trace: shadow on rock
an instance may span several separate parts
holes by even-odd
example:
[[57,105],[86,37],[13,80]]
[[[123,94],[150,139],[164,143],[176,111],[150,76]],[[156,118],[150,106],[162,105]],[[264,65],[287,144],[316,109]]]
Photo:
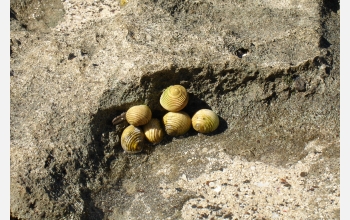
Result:
[[91,197],[91,193],[90,190],[83,190],[81,191],[82,197],[85,203],[84,205],[84,209],[82,217],[82,219],[91,220],[100,220],[104,219],[104,215],[103,210],[102,210],[98,208],[94,205],[94,201]]
[[219,115],[219,125],[217,129],[211,133],[205,135],[210,136],[212,136],[223,133],[228,127],[228,125],[226,121],[227,120],[225,120],[221,117]]

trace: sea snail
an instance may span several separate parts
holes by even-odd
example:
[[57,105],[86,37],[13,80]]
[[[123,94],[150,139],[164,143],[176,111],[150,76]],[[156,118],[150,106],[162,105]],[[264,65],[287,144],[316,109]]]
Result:
[[146,138],[150,143],[155,144],[156,144],[162,141],[163,138],[165,133],[161,125],[160,119],[152,118],[147,124],[143,126],[144,133]]
[[127,113],[126,111],[126,116],[125,116],[128,123],[135,126],[139,126],[147,124],[151,119],[152,117],[152,113],[150,108],[146,105],[137,105],[128,109]]
[[168,135],[173,136],[179,136],[185,134],[191,127],[191,119],[189,115],[185,112],[181,111],[177,112],[169,112],[163,116],[163,122],[165,126],[165,130]]
[[192,118],[192,125],[195,130],[201,133],[208,133],[212,132],[218,128],[219,124],[219,118],[217,114],[211,110],[207,109],[201,109],[194,114]]
[[137,153],[142,151],[144,144],[145,135],[141,129],[132,125],[129,125],[123,132],[121,136],[121,145],[124,150],[125,151],[129,153]]
[[162,94],[160,98],[160,103],[163,108],[171,112],[177,112],[181,110],[187,105],[189,98],[189,96],[186,90],[183,86],[179,85],[172,85],[174,86],[169,86]]

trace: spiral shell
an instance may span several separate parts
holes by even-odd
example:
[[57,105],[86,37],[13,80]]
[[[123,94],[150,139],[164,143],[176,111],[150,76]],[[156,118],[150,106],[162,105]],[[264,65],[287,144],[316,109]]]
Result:
[[201,109],[194,114],[192,118],[192,125],[195,130],[201,133],[208,133],[212,132],[218,128],[219,124],[219,118],[217,114],[211,110],[207,109]]
[[185,112],[181,111],[179,112],[169,112],[163,116],[163,122],[165,126],[165,130],[168,135],[173,136],[179,136],[184,134],[190,129],[191,125],[191,119],[189,115]]
[[138,105],[136,106],[130,107],[126,113],[126,119],[130,125],[139,126],[147,124],[151,119],[152,117],[152,113],[150,108],[146,105]]
[[172,112],[176,112],[181,110],[187,105],[189,98],[189,96],[186,90],[183,86],[179,85],[172,85],[174,86],[169,86],[162,94],[160,98],[160,103],[163,108],[167,110]]
[[153,118],[147,123],[147,124],[143,126],[144,133],[147,140],[153,144],[156,144],[160,142],[163,138],[165,133],[162,127],[159,119]]
[[124,150],[125,151],[129,153],[137,153],[142,151],[144,145],[144,141],[145,137],[143,131],[139,128],[132,125],[129,125],[123,132],[121,136],[121,145]]

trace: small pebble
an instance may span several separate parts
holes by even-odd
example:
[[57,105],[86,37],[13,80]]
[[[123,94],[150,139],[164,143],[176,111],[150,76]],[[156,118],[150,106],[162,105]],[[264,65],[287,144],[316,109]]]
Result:
[[220,187],[222,186],[218,186],[213,190],[218,193],[219,192],[220,192],[222,188]]
[[301,172],[300,175],[302,177],[304,177],[308,175],[308,173],[306,172]]
[[294,87],[297,91],[302,92],[306,90],[306,85],[304,80],[300,77],[298,77],[294,82]]

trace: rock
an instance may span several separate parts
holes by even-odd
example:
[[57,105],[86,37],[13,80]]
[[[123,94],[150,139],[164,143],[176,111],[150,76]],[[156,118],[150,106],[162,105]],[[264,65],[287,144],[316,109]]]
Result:
[[[11,60],[11,143],[11,217],[21,219],[145,219],[252,218],[288,218],[339,219],[339,107],[340,103],[339,92],[340,77],[339,64],[339,4],[329,1],[238,1],[203,0],[199,1],[166,0],[92,1],[56,1],[19,0],[11,2],[11,34],[10,38]],[[167,136],[160,144],[147,146],[143,153],[132,155],[124,153],[119,143],[120,131],[111,121],[134,104],[148,104],[154,116],[160,118],[166,113],[158,102],[163,89],[174,84],[182,84],[191,95],[185,111],[192,116],[200,108],[210,108],[220,116],[220,126],[213,134],[199,135],[192,129],[186,135],[176,138]],[[212,190],[206,182],[215,184]]]
[[301,78],[299,77],[295,79],[294,83],[294,87],[297,91],[302,92],[306,90],[306,86],[305,81]]

